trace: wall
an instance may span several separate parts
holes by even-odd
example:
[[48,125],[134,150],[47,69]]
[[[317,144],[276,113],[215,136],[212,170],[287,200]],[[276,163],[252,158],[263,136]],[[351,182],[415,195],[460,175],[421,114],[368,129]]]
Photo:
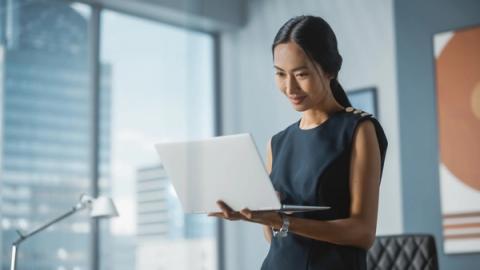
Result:
[[[378,234],[402,233],[402,220],[400,180],[400,158],[397,104],[395,52],[393,18],[393,2],[382,0],[355,1],[349,0],[308,0],[290,1],[286,0],[270,1],[253,0],[248,2],[246,25],[238,30],[221,33],[221,69],[222,75],[221,86],[223,98],[223,125],[225,134],[244,132],[251,132],[256,140],[260,151],[264,155],[268,138],[301,117],[291,107],[287,100],[276,88],[274,83],[272,58],[270,48],[275,33],[286,20],[296,15],[309,14],[321,16],[329,22],[337,35],[340,53],[344,56],[344,63],[339,78],[345,89],[353,89],[369,86],[377,86],[379,93],[379,118],[390,142],[381,188],[378,230]],[[268,250],[268,244],[264,241],[260,225],[228,222],[225,227],[226,269],[258,269]]]
[[428,232],[435,235],[442,269],[478,269],[480,262],[480,254],[450,255],[444,255],[442,250],[441,217],[439,190],[439,183],[438,162],[439,158],[438,147],[435,88],[434,83],[433,34],[471,25],[480,25],[480,1],[470,0],[429,0],[423,1],[407,0],[395,1],[395,25],[397,45],[398,80],[400,117],[400,133],[402,149],[401,161],[404,219],[404,228],[406,232]]

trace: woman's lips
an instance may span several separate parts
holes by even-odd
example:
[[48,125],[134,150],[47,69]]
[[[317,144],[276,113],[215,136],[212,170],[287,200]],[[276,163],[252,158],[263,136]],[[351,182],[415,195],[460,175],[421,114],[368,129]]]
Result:
[[289,97],[290,101],[294,104],[297,105],[302,103],[306,96],[302,96],[300,97]]

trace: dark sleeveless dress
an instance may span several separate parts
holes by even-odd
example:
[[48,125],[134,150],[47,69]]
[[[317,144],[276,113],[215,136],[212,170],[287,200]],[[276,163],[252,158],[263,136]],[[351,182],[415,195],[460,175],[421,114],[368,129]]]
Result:
[[[327,120],[315,128],[304,130],[299,128],[300,120],[273,136],[271,142],[273,162],[270,176],[275,189],[282,194],[281,200],[283,204],[332,206],[330,210],[292,214],[297,217],[321,220],[330,220],[348,218],[350,214],[350,198],[349,179],[350,161],[354,131],[360,122],[367,120],[372,121],[375,127],[380,147],[382,171],[387,147],[387,139],[379,122],[369,114],[349,107],[345,110],[339,111],[330,116]],[[366,269],[366,251],[355,247],[338,245],[300,236],[289,232],[287,238],[272,238],[269,252],[262,265],[262,270],[347,270]]]

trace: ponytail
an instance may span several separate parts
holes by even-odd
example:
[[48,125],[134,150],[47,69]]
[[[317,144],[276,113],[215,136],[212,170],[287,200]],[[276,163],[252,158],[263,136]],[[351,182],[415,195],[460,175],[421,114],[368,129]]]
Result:
[[351,103],[349,100],[347,95],[345,91],[336,78],[335,78],[330,81],[330,87],[332,91],[332,93],[337,102],[344,107],[352,107]]

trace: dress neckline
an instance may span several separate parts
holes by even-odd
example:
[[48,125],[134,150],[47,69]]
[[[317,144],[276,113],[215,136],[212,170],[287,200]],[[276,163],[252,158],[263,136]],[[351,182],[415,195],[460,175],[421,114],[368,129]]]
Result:
[[343,109],[333,113],[324,121],[318,125],[314,127],[306,129],[304,129],[300,128],[301,117],[296,123],[295,124],[296,129],[302,132],[309,132],[322,128],[326,124],[332,119],[343,112],[345,112],[345,109]]

